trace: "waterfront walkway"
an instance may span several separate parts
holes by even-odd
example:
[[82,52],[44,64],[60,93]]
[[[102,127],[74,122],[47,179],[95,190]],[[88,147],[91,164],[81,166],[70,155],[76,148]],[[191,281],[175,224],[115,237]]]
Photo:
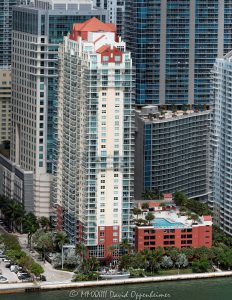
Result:
[[85,282],[56,282],[26,283],[4,284],[0,284],[0,294],[9,293],[14,293],[39,291],[43,291],[61,289],[71,289],[101,286],[119,285],[128,284],[134,284],[154,282],[174,281],[183,280],[206,279],[213,278],[228,277],[232,276],[232,271],[227,271],[223,272],[201,273],[193,274],[189,274],[166,276],[159,276],[139,278],[135,278],[116,280],[89,281]]

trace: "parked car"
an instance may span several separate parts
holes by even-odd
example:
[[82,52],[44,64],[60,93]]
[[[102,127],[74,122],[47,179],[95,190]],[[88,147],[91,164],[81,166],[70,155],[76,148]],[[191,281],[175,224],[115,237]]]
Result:
[[42,281],[46,281],[46,276],[42,275],[40,275],[40,280]]
[[8,283],[8,279],[6,277],[2,276],[0,276],[0,283]]
[[19,280],[23,280],[30,279],[31,278],[29,274],[23,274],[19,276],[18,277]]
[[11,273],[12,272],[16,272],[18,270],[18,266],[16,265],[11,265],[10,268]]
[[3,262],[7,263],[11,262],[7,257],[3,259]]
[[18,272],[17,277],[18,275],[18,279],[22,279],[24,277],[30,277],[28,273],[24,272]]
[[11,264],[11,262],[7,262],[5,265],[6,268],[10,268]]

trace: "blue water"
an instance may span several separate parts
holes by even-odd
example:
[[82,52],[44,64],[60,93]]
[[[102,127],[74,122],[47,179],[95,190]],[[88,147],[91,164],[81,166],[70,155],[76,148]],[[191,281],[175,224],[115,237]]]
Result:
[[179,222],[170,222],[167,220],[163,218],[156,218],[152,223],[153,226],[157,228],[170,227],[183,227],[184,225],[183,223]]
[[65,290],[60,290],[48,292],[4,295],[0,295],[0,300],[73,300],[71,299],[78,300],[232,300],[232,278],[222,278],[220,279],[209,279],[199,280],[181,281],[154,283],[131,285],[101,287],[81,289]]

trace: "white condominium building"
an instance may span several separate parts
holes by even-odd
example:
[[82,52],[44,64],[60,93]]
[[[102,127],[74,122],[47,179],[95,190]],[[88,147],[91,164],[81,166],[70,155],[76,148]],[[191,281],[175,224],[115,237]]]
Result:
[[58,113],[60,122],[58,126],[58,136],[57,140],[59,147],[58,152],[57,171],[57,223],[61,224],[70,237],[73,243],[84,242],[89,246],[90,253],[102,257],[107,256],[108,248],[113,244],[119,244],[122,239],[133,239],[130,227],[130,217],[133,204],[134,127],[133,122],[133,72],[131,56],[126,50],[125,44],[116,33],[116,27],[112,24],[106,24],[93,17],[92,19],[81,24],[74,24],[71,34],[64,38],[64,42],[60,49],[60,61],[58,99]]

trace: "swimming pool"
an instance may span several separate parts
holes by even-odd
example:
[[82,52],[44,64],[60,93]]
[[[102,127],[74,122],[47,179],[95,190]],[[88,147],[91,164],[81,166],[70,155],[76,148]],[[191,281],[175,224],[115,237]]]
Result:
[[184,225],[183,223],[179,222],[171,222],[166,219],[162,218],[156,218],[152,223],[153,226],[157,228],[170,227],[183,227]]

